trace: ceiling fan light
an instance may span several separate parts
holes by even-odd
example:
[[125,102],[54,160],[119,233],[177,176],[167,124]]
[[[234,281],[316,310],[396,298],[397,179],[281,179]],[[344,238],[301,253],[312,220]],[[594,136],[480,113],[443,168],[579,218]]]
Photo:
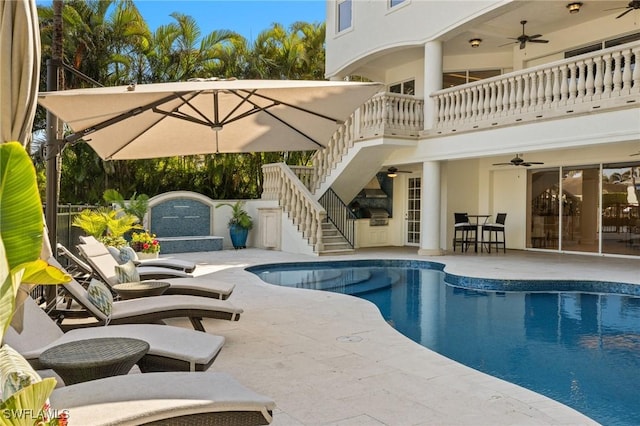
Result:
[[579,12],[581,7],[584,4],[580,2],[572,2],[574,3],[570,3],[566,6],[569,11],[570,14],[574,14]]
[[393,178],[397,177],[397,173],[395,172],[388,172],[386,177]]
[[470,44],[472,48],[476,48],[479,47],[482,41],[482,39],[476,38],[469,40],[469,44]]

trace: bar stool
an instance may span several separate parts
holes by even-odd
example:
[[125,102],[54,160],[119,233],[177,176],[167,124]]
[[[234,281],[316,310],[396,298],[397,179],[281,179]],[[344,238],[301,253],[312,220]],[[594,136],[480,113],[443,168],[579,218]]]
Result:
[[456,251],[456,246],[460,244],[462,252],[466,252],[470,244],[475,244],[477,239],[477,226],[469,223],[468,213],[454,213],[454,218],[455,222],[454,227],[453,250]]
[[[491,253],[491,246],[494,245],[496,246],[496,251],[499,251],[500,245],[502,245],[504,254],[506,251],[506,245],[505,224],[507,213],[498,213],[496,217],[495,223],[489,223],[482,225],[482,246],[487,245],[488,252]],[[485,231],[489,232],[488,239],[489,240],[485,240]],[[502,239],[498,238],[499,234],[502,234]]]

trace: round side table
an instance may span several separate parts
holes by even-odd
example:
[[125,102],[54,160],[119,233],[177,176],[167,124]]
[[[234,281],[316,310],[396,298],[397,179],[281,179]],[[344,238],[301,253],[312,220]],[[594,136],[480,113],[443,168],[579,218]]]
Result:
[[132,282],[113,285],[113,289],[117,292],[121,299],[129,299],[152,296],[157,296],[161,295],[169,288],[170,284],[166,282],[154,281],[145,281],[141,282]]
[[39,358],[41,365],[45,368],[51,368],[63,379],[66,385],[113,376],[127,374],[131,369],[149,350],[149,344],[142,340],[130,338],[95,338],[75,341],[55,346],[44,351]]

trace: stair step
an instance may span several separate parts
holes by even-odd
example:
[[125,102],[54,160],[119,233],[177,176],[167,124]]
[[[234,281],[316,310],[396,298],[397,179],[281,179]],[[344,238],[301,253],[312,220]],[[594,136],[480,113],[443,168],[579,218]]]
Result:
[[330,255],[344,255],[356,253],[354,249],[348,248],[350,249],[337,249],[323,250],[318,253],[319,256]]

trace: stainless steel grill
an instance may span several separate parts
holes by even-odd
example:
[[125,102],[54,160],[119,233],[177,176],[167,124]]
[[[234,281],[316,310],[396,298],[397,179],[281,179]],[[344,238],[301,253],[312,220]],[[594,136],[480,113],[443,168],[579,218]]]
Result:
[[369,208],[370,216],[370,226],[387,226],[389,222],[389,216],[388,212],[384,209],[380,208]]

